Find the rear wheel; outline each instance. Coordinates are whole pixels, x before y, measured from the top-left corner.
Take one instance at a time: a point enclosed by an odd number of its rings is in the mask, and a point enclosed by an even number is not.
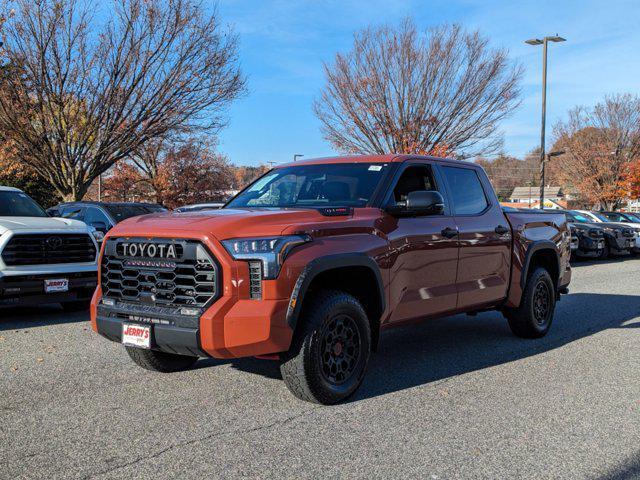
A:
[[[535,269],[529,277],[522,296],[519,308],[505,310],[504,314],[513,333],[521,338],[541,338],[549,331],[554,315],[556,295],[553,281],[547,270],[540,267]]]
[[[371,346],[371,334],[368,318],[360,303],[353,296],[340,292],[329,291],[320,293],[305,310],[308,314],[290,350],[284,357],[280,367],[282,376],[288,389],[297,397],[303,400],[323,404],[334,404],[345,399],[356,391],[363,379],[369,359]]]
[[[132,347],[125,347],[130,358],[139,366],[148,370],[166,373],[184,370],[190,368],[197,361],[198,357],[180,355],[152,350],[143,349]]]

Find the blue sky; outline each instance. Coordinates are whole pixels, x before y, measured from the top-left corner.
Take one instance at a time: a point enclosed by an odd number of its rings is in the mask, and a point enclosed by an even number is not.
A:
[[[506,153],[521,156],[539,144],[540,112],[541,47],[532,47],[522,43],[527,38],[558,34],[567,38],[567,42],[549,46],[547,124],[552,125],[576,105],[592,105],[609,93],[624,92],[640,93],[640,1],[593,0],[579,1],[445,1],[389,0],[343,1],[220,0],[219,9],[223,23],[230,25],[240,36],[240,57],[243,70],[248,78],[248,95],[232,105],[228,112],[229,126],[220,133],[220,149],[236,164],[251,164],[288,161],[297,153],[310,157],[336,154],[323,138],[311,107],[324,83],[322,62],[331,62],[336,52],[350,50],[354,31],[369,25],[396,23],[409,15],[421,29],[445,22],[456,22],[489,35],[494,46],[507,48],[513,58],[525,67],[522,104],[515,114],[500,125],[504,135]]]

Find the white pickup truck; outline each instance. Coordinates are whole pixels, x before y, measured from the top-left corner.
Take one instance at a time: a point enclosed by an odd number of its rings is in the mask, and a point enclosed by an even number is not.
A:
[[[67,310],[87,308],[97,283],[97,258],[98,248],[95,229],[77,220],[50,217],[35,201],[19,189],[0,186],[0,307],[6,306],[59,303]]]

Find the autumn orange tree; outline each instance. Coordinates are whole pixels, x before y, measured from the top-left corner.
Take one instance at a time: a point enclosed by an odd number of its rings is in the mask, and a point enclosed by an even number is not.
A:
[[[562,185],[574,187],[588,203],[607,209],[613,209],[619,206],[624,199],[626,194],[622,185],[630,165],[640,159],[640,97],[629,94],[621,94],[607,97],[592,108],[579,107],[570,111],[567,120],[559,122],[554,128],[555,142],[553,150],[564,150],[565,154],[554,159],[550,165],[551,178],[557,179]]]
[[[465,157],[497,151],[501,141],[498,134],[498,123],[511,113],[519,103],[519,83],[523,69],[508,59],[507,51],[490,48],[488,39],[477,32],[465,31],[460,25],[446,25],[430,29],[423,35],[410,20],[405,20],[397,27],[368,28],[355,34],[353,47],[348,53],[338,53],[333,64],[325,64],[326,84],[314,105],[314,110],[321,123],[324,136],[339,151],[351,153],[432,153]]]
[[[96,177],[155,138],[201,131],[215,131],[225,125],[224,111],[230,102],[244,91],[244,80],[237,63],[237,37],[222,26],[217,13],[207,14],[197,0],[114,0],[100,3],[94,0],[16,0],[6,3],[2,33],[4,66],[0,74],[0,133],[15,144],[18,157],[52,185],[60,196],[68,200],[81,199]],[[94,11],[109,7],[109,20],[102,23],[93,22]]]
[[[640,160],[635,160],[628,165],[624,174],[622,177],[620,185],[622,191],[629,199],[636,200],[640,199]]]

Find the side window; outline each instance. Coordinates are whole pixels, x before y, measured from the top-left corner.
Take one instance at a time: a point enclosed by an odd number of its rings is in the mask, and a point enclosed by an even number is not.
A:
[[[392,201],[397,205],[402,205],[406,201],[408,193],[415,191],[428,191],[437,190],[432,171],[430,165],[415,165],[405,169],[398,180],[394,188]]]
[[[84,221],[89,225],[96,222],[101,222],[105,224],[105,226],[110,227],[110,222],[106,216],[103,212],[96,208],[91,207],[87,208]]]
[[[60,207],[60,217],[67,218],[77,220],[84,221],[84,208],[72,206],[66,207]]]
[[[452,167],[443,167],[444,174],[446,178],[454,205],[454,215],[470,215],[479,214],[487,208],[488,202],[483,188],[475,169]]]

